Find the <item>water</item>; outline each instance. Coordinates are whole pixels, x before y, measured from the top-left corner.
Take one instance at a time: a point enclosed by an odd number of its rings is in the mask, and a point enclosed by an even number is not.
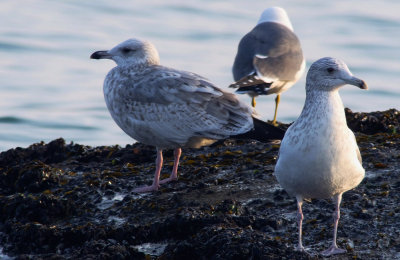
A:
[[[345,105],[356,111],[372,111],[393,108],[400,109],[400,89],[399,85],[400,63],[400,2],[396,0],[377,1],[250,1],[193,1],[109,1],[47,0],[25,1],[1,0],[0,5],[0,151],[19,146],[25,147],[34,142],[47,141],[62,137],[69,141],[96,146],[115,144],[123,145],[134,142],[116,126],[109,115],[102,96],[102,83],[107,72],[115,65],[109,60],[89,60],[90,54],[97,50],[108,49],[127,38],[136,37],[149,40],[155,44],[159,51],[162,64],[199,73],[224,88],[232,82],[231,68],[239,39],[254,26],[264,8],[277,5],[285,8],[302,43],[308,66],[319,57],[332,56],[345,60],[354,74],[368,82],[370,91],[363,91],[350,86],[340,91]],[[299,115],[305,98],[304,87],[305,75],[296,85],[282,96],[278,119],[285,122],[292,122]],[[258,98],[257,108],[265,120],[273,117],[274,96]],[[251,102],[247,96],[240,96],[246,102]]]

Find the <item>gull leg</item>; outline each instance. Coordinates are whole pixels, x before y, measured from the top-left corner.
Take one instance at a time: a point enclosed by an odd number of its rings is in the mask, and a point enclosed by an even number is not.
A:
[[[254,107],[256,107],[256,102],[255,97],[252,97],[251,103],[252,107],[256,108]]]
[[[276,98],[275,99],[275,110],[274,117],[272,123],[273,125],[277,126],[276,122],[277,114],[278,107],[280,100],[280,94],[277,94]]]
[[[157,149],[156,168],[154,177],[153,184],[150,186],[145,186],[134,189],[134,192],[140,193],[154,191],[158,190],[159,186],[159,181],[161,169],[162,169],[163,161],[162,149],[157,148]]]
[[[339,254],[346,253],[346,250],[338,248],[337,243],[336,245],[337,232],[338,224],[340,216],[340,205],[342,198],[342,193],[339,194],[334,196],[335,206],[335,210],[333,214],[334,221],[334,225],[333,240],[332,245],[326,250],[321,253],[324,256],[330,256],[335,254]]]
[[[304,252],[305,250],[302,244],[302,229],[303,215],[302,208],[303,200],[301,197],[297,197],[297,208],[298,206],[297,218],[299,231],[298,236],[298,245],[295,250],[298,251]]]
[[[178,167],[179,163],[179,161],[181,154],[182,151],[181,148],[176,148],[174,151],[174,163],[172,172],[169,178],[164,179],[160,181],[160,185],[161,184],[171,181],[174,181],[178,179],[177,172]]]

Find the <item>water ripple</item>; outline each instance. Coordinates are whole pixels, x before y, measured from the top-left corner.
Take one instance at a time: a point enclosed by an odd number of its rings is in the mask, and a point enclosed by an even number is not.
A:
[[[56,50],[54,49],[48,48],[41,46],[28,45],[26,44],[14,43],[2,41],[1,43],[0,41],[0,51],[5,52],[11,52],[9,51],[16,52],[44,52],[48,53],[52,52],[56,52]]]
[[[0,124],[23,124],[42,128],[55,129],[65,129],[85,130],[90,131],[97,130],[100,128],[91,126],[79,125],[61,123],[53,122],[48,122],[32,120],[11,116],[4,116],[0,117]]]

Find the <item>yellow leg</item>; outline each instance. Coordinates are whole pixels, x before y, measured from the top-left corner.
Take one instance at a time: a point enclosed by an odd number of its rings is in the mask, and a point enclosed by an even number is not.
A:
[[[280,94],[277,94],[275,101],[276,105],[275,106],[275,111],[273,120],[272,124],[276,126],[277,126],[276,122],[277,114],[278,107],[280,100]]]
[[[256,105],[255,97],[252,97],[252,99],[251,103],[252,107],[255,107]]]

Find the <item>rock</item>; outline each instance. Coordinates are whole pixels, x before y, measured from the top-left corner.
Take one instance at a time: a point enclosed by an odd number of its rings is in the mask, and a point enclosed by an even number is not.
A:
[[[316,254],[305,254],[294,251],[297,236],[295,200],[279,187],[273,175],[274,166],[279,148],[278,144],[265,144],[252,141],[225,140],[201,149],[184,149],[180,168],[178,181],[161,186],[160,190],[151,194],[141,195],[131,193],[132,188],[152,182],[155,156],[154,148],[141,144],[128,145],[124,148],[117,146],[90,147],[72,143],[68,144],[61,138],[46,144],[42,142],[28,147],[11,149],[0,154],[0,241],[4,248],[4,252],[19,259],[249,259],[324,259]],[[346,248],[348,252],[333,259],[395,259],[399,257],[400,203],[400,155],[399,112],[395,110],[367,113],[354,113],[347,109],[346,114],[350,127],[355,131],[363,158],[363,164],[367,171],[366,177],[357,188],[344,194],[338,237],[339,246]],[[330,244],[333,206],[328,200],[315,200],[303,206],[305,218],[303,226],[305,245],[318,253]],[[172,169],[173,154],[170,150],[165,155],[162,177],[168,176]],[[157,250],[149,248],[143,250],[147,246],[156,246]],[[281,124],[282,129],[287,129],[288,125]]]

